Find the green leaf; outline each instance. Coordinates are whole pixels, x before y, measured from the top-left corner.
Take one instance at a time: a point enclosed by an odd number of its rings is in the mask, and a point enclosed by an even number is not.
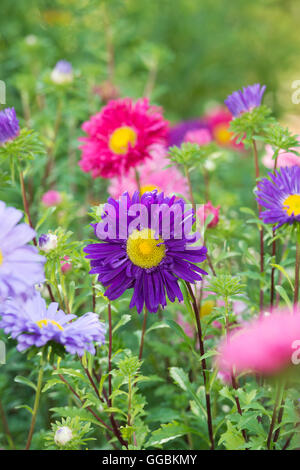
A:
[[[191,432],[191,428],[183,424],[173,421],[174,422],[161,426],[160,428],[153,432],[149,440],[146,444],[146,447],[150,447],[159,446],[177,438],[182,436]]]
[[[200,399],[194,391],[189,380],[187,375],[183,370],[183,369],[175,367],[171,367],[170,370],[170,375],[182,390],[189,393],[191,398],[196,402],[198,406],[203,412],[206,417],[206,412],[204,408]]]
[[[16,376],[14,379],[14,381],[21,384],[26,385],[32,388],[36,393],[37,388],[35,384],[32,381],[25,377],[21,376]]]
[[[292,302],[291,302],[285,289],[281,286],[276,286],[275,288],[276,290],[280,295],[286,303],[289,308],[292,308]]]
[[[32,414],[33,414],[33,410],[30,406],[26,405],[19,405],[14,408],[16,409],[25,409],[31,413]]]
[[[113,329],[112,332],[113,334],[121,327],[128,323],[131,319],[131,315],[126,314],[124,315],[123,315],[119,321]]]
[[[294,290],[294,286],[286,270],[281,266],[277,264],[271,264],[271,266],[276,268],[282,272],[282,273],[287,279],[292,289],[293,290]]]

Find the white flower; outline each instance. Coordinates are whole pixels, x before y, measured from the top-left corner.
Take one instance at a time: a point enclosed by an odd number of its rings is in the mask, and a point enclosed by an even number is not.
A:
[[[69,427],[65,426],[61,427],[56,431],[54,438],[55,443],[60,446],[63,446],[67,444],[73,437],[72,431]]]
[[[41,236],[39,239],[39,246],[41,250],[47,253],[56,248],[57,246],[57,237],[55,234],[49,233],[45,235],[41,235]]]

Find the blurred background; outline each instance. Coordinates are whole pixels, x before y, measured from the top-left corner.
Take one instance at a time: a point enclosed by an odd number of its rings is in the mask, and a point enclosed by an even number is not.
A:
[[[296,111],[291,102],[291,83],[300,78],[299,63],[300,40],[299,29],[300,3],[296,0],[254,0],[250,2],[243,0],[215,0],[211,2],[204,0],[50,0],[14,0],[1,0],[0,39],[0,78],[7,83],[7,100],[9,105],[20,106],[20,90],[23,91],[23,106],[41,84],[32,82],[31,77],[32,72],[39,79],[62,58],[72,62],[82,83],[82,99],[89,99],[85,92],[87,84],[89,91],[102,82],[113,76],[115,86],[119,88],[121,95],[139,96],[150,90],[152,99],[164,106],[169,119],[176,120],[200,115],[211,101],[223,101],[227,94],[242,86],[256,82],[264,82],[268,87],[267,101],[277,112]]]

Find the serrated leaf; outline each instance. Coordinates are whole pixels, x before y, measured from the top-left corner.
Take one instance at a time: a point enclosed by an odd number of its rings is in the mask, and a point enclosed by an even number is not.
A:
[[[173,422],[165,425],[153,432],[149,440],[146,444],[146,447],[150,447],[159,446],[177,438],[182,436],[191,432],[191,428],[183,424],[173,421]]]

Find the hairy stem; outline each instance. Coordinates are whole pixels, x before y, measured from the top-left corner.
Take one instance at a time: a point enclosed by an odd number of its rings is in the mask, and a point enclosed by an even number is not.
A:
[[[295,277],[294,296],[294,307],[297,307],[299,298],[299,281],[300,261],[300,229],[298,226],[297,231],[296,250],[295,270]]]
[[[202,368],[202,372],[205,390],[205,394],[207,415],[207,420],[208,432],[211,445],[211,450],[214,450],[215,445],[214,443],[213,426],[212,422],[211,405],[210,393],[208,385],[207,372],[207,368],[206,359],[202,357],[201,362]],[[203,356],[205,353],[204,344],[202,336],[202,330],[199,312],[197,305],[197,302],[190,284],[186,282],[187,287],[192,301],[192,305],[197,325],[197,329],[200,348],[200,355]]]
[[[264,232],[262,226],[259,230],[260,234],[260,271],[262,275],[264,272]],[[259,166],[257,147],[256,144],[255,139],[252,139],[253,149],[255,168],[255,176],[256,182],[259,177],[260,177]],[[264,302],[264,293],[262,287],[260,289],[260,308],[261,312],[263,310]],[[258,203],[258,212],[260,216],[261,211],[261,207]]]
[[[144,315],[142,331],[140,347],[139,352],[139,360],[141,360],[143,355],[144,339],[146,330],[147,320],[147,308],[145,307],[144,311]]]
[[[42,355],[40,363],[40,367],[38,375],[38,379],[37,384],[35,398],[32,417],[31,423],[28,436],[26,445],[25,450],[29,450],[31,443],[34,431],[40,400],[42,385],[44,369],[44,366],[43,355]]]

